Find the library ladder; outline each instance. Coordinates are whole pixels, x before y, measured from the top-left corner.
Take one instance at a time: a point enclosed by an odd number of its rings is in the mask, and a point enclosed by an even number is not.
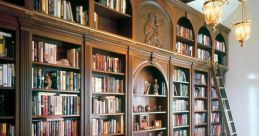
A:
[[[218,64],[214,63],[212,66],[211,72],[215,87],[217,91],[217,93],[219,97],[220,108],[222,109],[224,125],[225,126],[226,136],[237,136],[237,134],[235,126],[232,115],[230,108],[230,107],[227,96],[224,83],[223,74]]]

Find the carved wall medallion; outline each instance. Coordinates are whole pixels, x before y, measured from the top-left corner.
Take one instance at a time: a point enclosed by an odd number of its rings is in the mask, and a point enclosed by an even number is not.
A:
[[[154,1],[147,1],[141,2],[141,0],[138,4],[138,9],[136,17],[135,33],[136,39],[137,41],[145,43],[150,45],[168,50],[172,50],[172,25],[170,17],[168,15],[164,9],[161,8],[159,4]]]
[[[164,36],[163,35],[163,27],[162,29],[163,23],[163,18],[159,17],[159,15],[155,13],[149,12],[147,15],[147,20],[144,27],[145,41],[145,43],[158,47],[160,47],[160,49],[163,45],[162,41],[160,37]]]

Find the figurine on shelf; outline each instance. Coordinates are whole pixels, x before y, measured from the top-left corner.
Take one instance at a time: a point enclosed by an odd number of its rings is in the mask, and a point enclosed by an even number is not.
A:
[[[138,112],[144,112],[145,111],[143,106],[141,105],[139,105],[138,108]]]
[[[140,127],[138,123],[135,123],[135,128],[134,126],[135,131],[139,131]]]
[[[144,83],[145,88],[144,86],[144,94],[149,94],[150,89],[151,85],[151,84],[146,81]]]
[[[52,80],[51,76],[49,72],[48,71],[45,75],[44,79],[44,83],[45,89],[51,89],[52,84]]]
[[[158,94],[159,84],[157,82],[157,78],[156,80],[155,78],[153,87],[154,91],[154,95],[160,95]]]
[[[150,109],[149,105],[146,105],[145,107],[145,111],[148,112],[150,111]]]
[[[160,104],[158,107],[158,111],[162,111],[162,106]]]

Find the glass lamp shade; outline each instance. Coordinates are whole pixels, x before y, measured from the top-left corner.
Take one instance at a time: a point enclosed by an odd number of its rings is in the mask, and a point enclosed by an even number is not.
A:
[[[203,6],[204,13],[205,17],[205,21],[207,25],[215,26],[222,20],[223,8],[225,1],[223,0],[208,0],[210,1],[206,1]]]
[[[241,43],[241,47],[245,46],[244,45],[244,41],[245,42],[249,39],[251,31],[251,20],[243,20],[234,24],[235,30],[235,36],[237,40]]]

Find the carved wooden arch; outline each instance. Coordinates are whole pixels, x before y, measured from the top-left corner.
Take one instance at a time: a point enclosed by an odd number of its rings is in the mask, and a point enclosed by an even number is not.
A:
[[[187,21],[188,25],[190,25],[191,28],[190,28],[192,31],[193,40],[197,41],[196,40],[195,30],[193,25],[191,19],[190,19],[186,16],[182,16],[178,18],[177,24],[179,24],[181,20],[182,21]],[[180,25],[181,25],[181,24],[180,23]],[[187,28],[188,28],[188,27],[187,26]]]
[[[135,83],[136,79],[141,71],[145,68],[149,66],[156,68],[160,73],[163,77],[163,80],[164,78],[166,85],[167,93],[167,95],[169,90],[168,85],[169,85],[168,80],[166,77],[167,77],[165,72],[163,68],[160,64],[156,62],[152,64],[149,60],[145,60],[147,61],[144,61],[138,65],[134,71],[133,78],[133,82],[132,87],[134,88]]]
[[[161,7],[156,1],[142,1],[141,3],[140,1],[136,10],[137,11],[136,18],[136,33],[135,31],[137,41],[142,42],[148,44],[152,46],[159,47],[168,50],[172,50],[173,41],[172,37],[173,33],[173,27],[171,19],[169,15],[166,10]]]

